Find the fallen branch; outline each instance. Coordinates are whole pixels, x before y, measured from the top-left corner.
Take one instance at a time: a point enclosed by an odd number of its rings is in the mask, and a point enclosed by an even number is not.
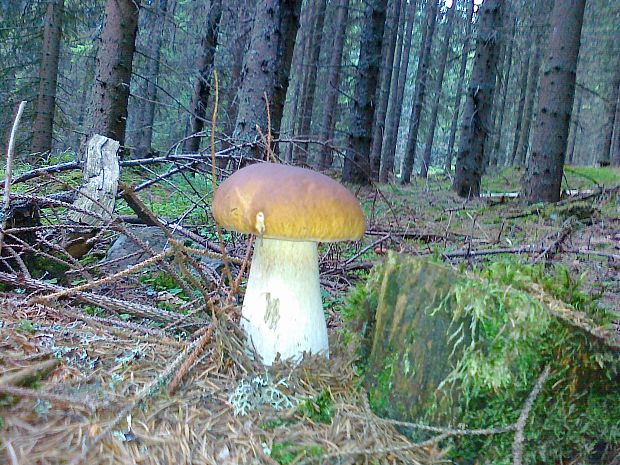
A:
[[[22,398],[39,399],[45,400],[62,406],[66,408],[71,408],[80,407],[94,413],[96,409],[96,405],[90,401],[67,396],[63,395],[50,393],[22,387],[18,387],[4,384],[0,384],[0,393]]]
[[[23,368],[15,372],[6,374],[0,377],[0,385],[5,385],[22,386],[30,382],[37,377],[43,378],[60,364],[60,360],[55,358],[51,359],[45,360]]]

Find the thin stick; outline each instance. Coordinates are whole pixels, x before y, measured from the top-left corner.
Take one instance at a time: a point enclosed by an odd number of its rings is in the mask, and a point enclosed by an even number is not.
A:
[[[201,337],[197,340],[195,348],[179,368],[179,369],[168,385],[168,393],[172,396],[185,376],[203,351],[207,344],[211,341],[214,325],[212,324],[207,329]]]
[[[215,158],[215,130],[218,112],[219,96],[218,74],[216,70],[214,70],[213,75],[214,79],[215,95],[214,108],[212,113],[211,142],[212,188],[213,194],[214,196],[217,188],[216,160]],[[222,232],[220,227],[216,222],[215,224],[221,251],[224,268],[229,283],[233,283],[232,273],[231,273]],[[214,323],[216,320],[214,317],[213,319]]]
[[[550,373],[550,365],[547,365],[539,377],[533,389],[530,393],[515,425],[515,431],[516,429],[513,445],[513,465],[521,465],[523,452],[524,433],[525,425],[534,402]]]
[[[4,231],[6,228],[6,220],[10,204],[10,192],[12,180],[12,172],[16,135],[20,120],[22,116],[26,103],[26,101],[22,101],[19,105],[15,119],[11,130],[7,152],[6,169],[4,187],[4,198],[3,207],[4,215],[2,221],[2,226],[0,232],[0,253],[1,253],[4,240]]]

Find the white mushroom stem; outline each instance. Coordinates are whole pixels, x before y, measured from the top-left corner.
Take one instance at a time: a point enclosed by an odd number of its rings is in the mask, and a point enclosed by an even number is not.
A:
[[[248,337],[249,343],[261,357],[265,365],[271,365],[279,352],[282,360],[292,358],[298,362],[304,352],[321,353],[328,357],[328,344],[327,329],[322,307],[319,278],[317,243],[258,238],[256,242],[242,310],[242,326]]]

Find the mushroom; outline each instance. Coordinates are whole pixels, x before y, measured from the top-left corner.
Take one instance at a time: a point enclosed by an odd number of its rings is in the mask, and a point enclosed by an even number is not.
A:
[[[257,236],[242,309],[242,326],[248,338],[248,342],[261,357],[265,365],[271,365],[278,355],[283,359],[293,358],[297,363],[305,352],[329,354],[327,327],[324,318],[320,288],[317,243],[361,239],[365,229],[364,215],[357,199],[342,185],[326,176],[308,169],[270,163],[261,163],[248,166],[236,172],[220,185],[215,194],[212,207],[213,214],[218,224],[227,229]]]

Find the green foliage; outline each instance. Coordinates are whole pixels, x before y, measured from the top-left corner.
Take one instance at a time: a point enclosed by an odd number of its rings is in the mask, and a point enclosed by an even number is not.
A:
[[[271,451],[271,456],[278,464],[285,465],[296,463],[301,459],[308,457],[320,457],[324,452],[321,446],[316,445],[298,446],[285,441],[281,443],[277,442],[273,444]]]
[[[328,390],[322,390],[315,399],[306,399],[299,404],[297,408],[297,413],[313,421],[318,423],[331,424],[333,412],[333,400],[331,394]]]
[[[33,333],[35,332],[37,328],[36,324],[31,321],[26,319],[22,319],[17,323],[16,328],[17,331],[25,333]]]
[[[456,305],[454,314],[465,313],[471,317],[472,343],[445,385],[457,384],[463,394],[460,398],[461,422],[471,429],[515,422],[525,400],[543,366],[550,364],[553,371],[533,409],[527,431],[525,463],[557,463],[569,457],[581,457],[584,461],[596,443],[620,445],[620,431],[617,426],[605,429],[606,434],[598,434],[602,425],[614,425],[620,417],[620,393],[608,388],[619,380],[620,362],[613,354],[584,334],[553,317],[540,302],[528,292],[532,284],[541,285],[546,292],[576,309],[585,312],[599,324],[606,324],[606,315],[596,309],[596,301],[579,289],[580,280],[573,279],[565,268],[559,266],[549,274],[542,265],[522,265],[510,259],[489,264],[481,273],[482,280],[467,280],[455,287]],[[482,456],[494,463],[510,463],[512,440],[511,434],[490,438],[467,437],[458,441],[453,452],[454,458],[465,459],[469,456]]]

